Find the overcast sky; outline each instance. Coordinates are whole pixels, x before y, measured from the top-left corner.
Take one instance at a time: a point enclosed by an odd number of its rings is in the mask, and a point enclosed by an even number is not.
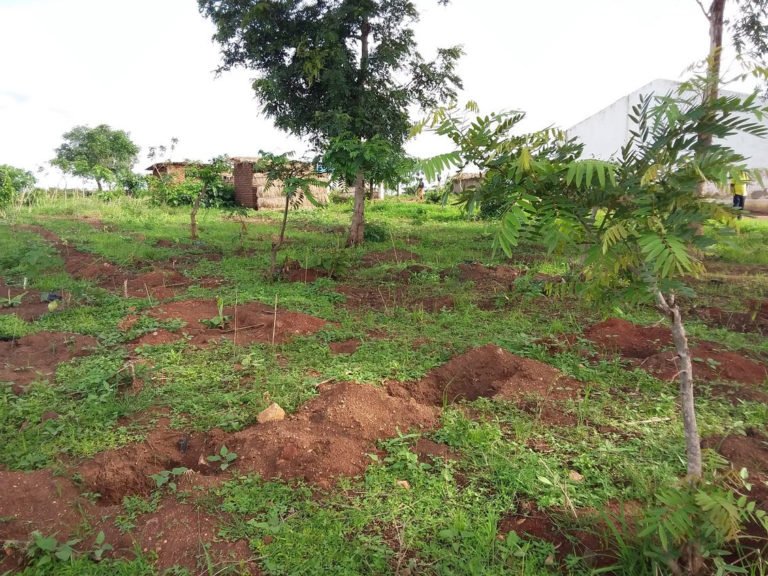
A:
[[[260,150],[304,152],[307,146],[276,129],[262,114],[249,85],[254,73],[240,69],[215,78],[214,71],[220,61],[217,46],[211,42],[214,27],[199,14],[195,0],[0,0],[0,162],[32,170],[42,166],[41,185],[78,185],[47,166],[64,133],[75,126],[105,124],[128,131],[142,149],[137,171],[147,166],[147,148],[180,139],[172,159],[207,159],[219,154],[254,155]],[[679,79],[689,65],[705,57],[708,49],[708,24],[694,0],[453,0],[448,7],[437,6],[437,0],[416,0],[423,15],[416,34],[425,57],[437,47],[461,44],[466,52],[458,69],[466,87],[460,99],[477,100],[483,112],[516,108],[527,112],[526,129],[536,129],[552,124],[567,128],[655,78]],[[432,139],[411,144],[412,153],[424,155],[440,152]]]

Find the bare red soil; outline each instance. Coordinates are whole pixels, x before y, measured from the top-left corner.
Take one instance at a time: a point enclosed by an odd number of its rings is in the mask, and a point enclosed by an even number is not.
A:
[[[745,312],[736,312],[728,311],[715,307],[710,307],[698,308],[692,311],[698,318],[702,320],[708,325],[713,327],[724,328],[732,331],[745,333],[754,332],[762,334],[768,334],[768,301],[759,302],[753,301],[749,304],[749,309]]]
[[[410,294],[407,286],[401,285],[392,286],[350,285],[337,286],[336,291],[345,296],[345,305],[352,309],[370,309],[387,311],[399,308],[405,308],[411,310],[421,310],[432,313],[440,311],[444,309],[449,310],[453,309],[455,304],[452,296],[419,296]]]
[[[369,267],[387,263],[399,263],[411,261],[420,261],[421,257],[417,254],[404,250],[394,248],[384,251],[376,251],[365,254],[361,260],[362,266]]]
[[[462,281],[470,281],[474,283],[476,288],[493,293],[501,291],[508,291],[514,288],[515,280],[525,273],[518,269],[505,266],[492,266],[488,267],[478,263],[466,263],[458,265],[459,277]]]
[[[147,298],[161,300],[174,297],[182,293],[197,281],[185,276],[176,270],[177,261],[172,261],[166,265],[156,264],[152,270],[142,273],[128,271],[93,254],[76,249],[47,229],[37,226],[27,227],[42,236],[54,246],[64,260],[66,272],[74,278],[92,281],[97,285],[112,292],[134,298]],[[206,279],[199,283],[205,286],[215,286],[221,282],[215,279]]]
[[[424,404],[440,406],[464,399],[473,400],[482,397],[516,400],[522,400],[529,397],[546,400],[561,400],[579,397],[581,384],[567,377],[551,366],[512,354],[497,346],[489,344],[456,357],[433,371],[421,381],[403,384],[395,383],[389,385],[391,394],[411,396]]]
[[[222,327],[210,327],[202,322],[219,316],[216,301],[195,299],[162,304],[152,309],[149,313],[154,317],[162,320],[177,319],[186,323],[182,331],[191,337],[191,342],[200,345],[216,342],[223,338],[230,340],[239,345],[243,345],[254,342],[268,342],[283,343],[293,336],[312,334],[326,325],[325,321],[308,315],[283,310],[255,302],[224,307],[223,314],[227,318]],[[137,345],[158,344],[177,340],[183,337],[182,332],[176,333],[161,330],[142,337],[133,343]]]
[[[9,286],[0,277],[0,314],[14,314],[23,320],[28,321],[36,320],[48,312],[48,302],[41,301],[41,292],[31,289],[25,289],[20,286]],[[21,303],[12,305],[8,302],[20,296],[21,296]]]
[[[357,350],[361,344],[361,341],[357,339],[346,340],[348,341],[336,342],[332,342],[328,345],[330,349],[333,354],[352,354],[357,351]]]
[[[77,357],[85,355],[96,345],[96,339],[76,334],[49,332],[41,332],[14,340],[0,341],[0,381],[12,382],[15,393],[22,393],[28,383],[42,379],[50,379],[59,364]]]
[[[675,380],[679,372],[679,364],[675,350],[663,350],[671,345],[671,334],[668,328],[638,326],[624,320],[613,318],[595,325],[585,331],[585,336],[594,342],[604,351],[619,355],[632,361],[639,367],[663,380]],[[724,350],[715,343],[701,342],[690,347],[695,379],[706,382],[733,381],[752,386],[763,384],[768,376],[768,370],[766,366],[740,353]]]

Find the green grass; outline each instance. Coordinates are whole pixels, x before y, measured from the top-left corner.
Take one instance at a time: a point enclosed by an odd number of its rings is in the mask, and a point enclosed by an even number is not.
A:
[[[550,364],[583,384],[584,398],[557,405],[572,424],[551,425],[540,413],[514,403],[480,399],[466,406],[446,406],[440,425],[428,438],[453,449],[455,460],[419,461],[413,449],[417,436],[407,434],[381,442],[364,477],[344,479],[331,490],[237,474],[212,489],[178,495],[202,502],[210,513],[224,514],[218,538],[245,539],[265,574],[435,574],[592,574],[589,561],[575,557],[557,560],[553,544],[519,533],[499,533],[505,519],[522,509],[538,508],[567,536],[591,524],[581,511],[600,510],[624,501],[652,507],[659,490],[673,485],[685,472],[682,428],[675,384],[662,382],[618,360],[588,360],[574,349],[552,354],[538,340],[560,334],[581,334],[586,327],[611,315],[645,325],[662,320],[654,309],[609,297],[600,302],[547,298],[534,274],[564,274],[568,267],[565,257],[545,255],[537,246],[524,245],[510,261],[492,250],[495,222],[468,221],[457,208],[390,199],[367,208],[373,240],[351,251],[343,248],[351,206],[337,203],[324,210],[291,213],[281,258],[338,273],[310,284],[267,281],[270,244],[279,224],[279,213],[257,213],[248,221],[244,238],[240,224],[224,211],[204,209],[200,215],[201,240],[188,241],[188,210],[148,206],[144,200],[126,199],[105,203],[89,197],[42,201],[38,206],[11,212],[0,226],[0,269],[6,281],[72,292],[71,304],[29,323],[13,315],[0,315],[0,339],[7,340],[46,330],[72,332],[96,337],[100,346],[90,355],[60,365],[52,382],[36,382],[20,397],[0,382],[0,464],[12,470],[52,469],[67,475],[73,462],[142,439],[151,424],[125,424],[154,410],[170,415],[172,428],[190,431],[239,430],[254,424],[257,413],[274,400],[291,413],[315,395],[318,382],[350,381],[380,385],[392,380],[413,381],[470,348],[492,342],[515,354]],[[177,299],[222,297],[227,305],[256,301],[320,317],[328,322],[320,332],[275,345],[236,346],[227,342],[199,349],[187,341],[133,350],[129,343],[141,334],[180,326],[150,318],[147,299],[127,299],[62,273],[62,260],[40,236],[12,225],[43,225],[74,246],[134,272],[174,259],[191,279],[220,278],[218,288],[192,287]],[[721,269],[694,285],[697,295],[684,305],[746,309],[745,298],[765,299],[768,291],[764,267],[768,224],[745,219],[732,237],[708,230],[716,241],[710,255],[718,267],[741,266],[724,284]],[[766,429],[768,408],[757,402],[729,403],[703,384],[696,389],[699,424],[704,436]],[[512,289],[489,295],[459,278],[456,267],[463,262],[513,265],[527,272]],[[153,574],[152,557],[96,565],[84,557],[27,570],[24,574]],[[688,315],[685,324],[693,340],[708,340],[763,360],[768,356],[765,337],[710,327]],[[154,513],[161,495],[127,497],[115,523],[121,531],[131,532],[143,515]],[[412,263],[402,260],[362,268],[366,253],[394,250],[414,253],[425,269],[404,282],[395,276]],[[382,306],[355,310],[336,289],[344,283],[381,291]],[[403,289],[409,301],[450,296],[455,305],[439,311],[406,308],[389,294]],[[353,339],[361,341],[354,354],[333,355],[328,344]],[[119,323],[130,314],[140,319],[124,331]],[[104,230],[82,223],[83,216],[103,222]],[[643,557],[638,574],[653,573]],[[144,384],[140,391],[130,390],[134,376]],[[578,347],[594,351],[593,345],[580,339]]]

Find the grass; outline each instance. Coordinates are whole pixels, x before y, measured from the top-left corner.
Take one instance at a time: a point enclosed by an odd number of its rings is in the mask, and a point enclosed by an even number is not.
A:
[[[0,383],[0,464],[12,470],[54,469],[64,474],[71,462],[142,439],[147,429],[126,423],[153,409],[169,414],[172,427],[186,431],[239,430],[254,424],[257,413],[274,400],[291,413],[315,395],[319,381],[351,381],[375,384],[414,380],[470,348],[492,342],[513,353],[549,364],[585,384],[586,397],[560,406],[573,425],[552,424],[538,412],[514,403],[484,399],[444,409],[440,426],[428,438],[453,450],[455,459],[419,461],[413,449],[419,436],[406,434],[381,442],[364,476],[344,479],[332,490],[238,475],[196,495],[209,513],[222,515],[218,538],[245,539],[265,574],[591,574],[591,562],[573,555],[560,559],[552,543],[509,529],[509,519],[522,510],[539,509],[566,538],[590,523],[588,512],[624,502],[651,507],[660,488],[669,487],[684,473],[682,426],[678,413],[675,387],[615,360],[589,361],[574,351],[550,352],[539,341],[557,334],[576,334],[605,317],[618,315],[645,325],[662,319],[653,309],[609,299],[598,303],[544,298],[535,274],[561,274],[567,269],[565,259],[545,256],[536,246],[521,246],[519,256],[507,262],[491,249],[494,223],[468,221],[456,208],[394,200],[375,203],[367,210],[375,240],[351,251],[341,248],[351,206],[334,204],[324,211],[291,213],[282,258],[338,273],[309,284],[266,281],[269,246],[278,226],[277,214],[261,213],[247,222],[247,235],[225,211],[205,210],[200,214],[201,242],[189,242],[186,209],[150,208],[141,200],[124,199],[106,204],[91,198],[69,198],[11,212],[0,226],[0,268],[7,283],[27,280],[34,289],[67,289],[73,304],[31,323],[12,315],[0,315],[0,340],[48,330],[96,336],[100,346],[90,355],[59,365],[53,383],[37,381],[21,396]],[[132,351],[129,342],[140,335],[175,326],[149,317],[147,299],[126,299],[63,273],[61,257],[40,237],[22,226],[40,224],[80,250],[136,271],[173,259],[190,263],[180,269],[193,280],[217,275],[224,282],[214,289],[194,286],[177,299],[222,297],[227,305],[255,301],[317,316],[328,322],[324,330],[280,344],[193,346],[186,340]],[[699,295],[690,304],[745,309],[744,295],[765,300],[768,288],[763,270],[768,224],[744,219],[734,236],[720,236],[711,253],[717,269],[695,287]],[[747,401],[731,404],[701,385],[696,407],[703,436],[767,429],[767,406]],[[487,295],[458,277],[456,266],[466,262],[514,265],[529,272],[510,289]],[[140,554],[134,561],[112,560],[96,565],[84,557],[27,570],[24,574],[153,574],[152,558]],[[686,325],[691,335],[765,360],[768,345],[761,335],[735,333],[690,319]],[[405,283],[396,276],[410,264],[405,260],[361,267],[366,253],[392,250],[415,253],[424,269]],[[129,534],[142,516],[155,512],[159,496],[127,498],[115,524]],[[354,309],[336,289],[342,284],[380,289],[382,304],[375,309]],[[413,302],[428,297],[451,297],[455,305],[438,311],[404,307],[392,294],[401,287]],[[352,339],[361,341],[354,354],[333,355],[327,345]],[[131,329],[119,328],[128,314],[139,317]],[[139,392],[128,391],[135,376],[145,384]],[[83,224],[84,217],[102,222],[100,227]],[[764,274],[745,274],[744,265]],[[711,282],[727,275],[726,285]]]

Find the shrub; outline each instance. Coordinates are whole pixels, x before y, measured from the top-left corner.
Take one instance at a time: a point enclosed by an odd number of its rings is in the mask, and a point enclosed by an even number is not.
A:
[[[35,177],[31,172],[8,165],[0,165],[0,208],[9,205],[19,195],[32,190],[36,181]]]

